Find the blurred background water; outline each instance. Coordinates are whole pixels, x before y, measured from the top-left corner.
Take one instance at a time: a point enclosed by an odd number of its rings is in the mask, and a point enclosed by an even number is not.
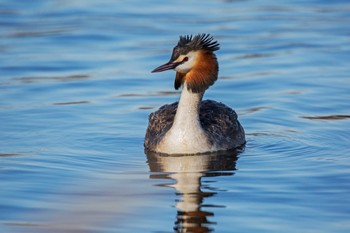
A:
[[[341,0],[278,1],[182,1],[166,2],[157,0],[145,1],[83,1],[79,0],[25,1],[0,0],[0,232],[264,232],[350,232],[350,131],[350,2]],[[206,92],[205,98],[221,101],[236,110],[247,134],[247,145],[243,151],[203,156],[164,157],[143,152],[143,141],[149,114],[160,106],[178,100],[179,92],[173,90],[174,71],[151,75],[152,69],[167,61],[180,34],[211,33],[222,45],[217,54],[220,65],[219,81]],[[181,163],[191,165],[180,169],[176,165]]]

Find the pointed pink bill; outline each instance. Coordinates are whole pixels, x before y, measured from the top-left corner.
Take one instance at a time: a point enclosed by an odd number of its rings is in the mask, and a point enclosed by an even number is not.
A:
[[[152,71],[152,73],[166,71],[166,70],[170,70],[176,68],[176,66],[177,66],[182,62],[170,62],[166,63],[156,68]]]

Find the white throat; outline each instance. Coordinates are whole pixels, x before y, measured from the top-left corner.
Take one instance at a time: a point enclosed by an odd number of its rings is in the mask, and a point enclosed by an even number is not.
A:
[[[194,93],[187,88],[186,81],[183,86],[181,95],[177,110],[173,124],[171,128],[157,147],[157,151],[162,153],[173,154],[192,154],[208,152],[213,150],[212,146],[208,142],[207,137],[204,131],[201,126],[199,118],[199,107],[204,93]]]

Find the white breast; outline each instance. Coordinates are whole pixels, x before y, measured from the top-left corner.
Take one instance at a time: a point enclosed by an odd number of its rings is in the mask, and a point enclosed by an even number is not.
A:
[[[157,152],[165,153],[170,154],[189,154],[202,153],[217,150],[214,146],[210,145],[208,141],[207,136],[201,126],[199,119],[199,105],[201,101],[203,93],[193,93],[187,90],[186,82],[182,91],[182,92],[175,118],[173,124],[171,128],[166,134],[163,139],[159,144],[156,149]]]

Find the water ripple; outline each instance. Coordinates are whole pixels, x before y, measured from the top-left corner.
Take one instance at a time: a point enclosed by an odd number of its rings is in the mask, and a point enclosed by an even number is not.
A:
[[[340,120],[349,119],[350,117],[350,115],[329,115],[325,116],[301,116],[301,118],[312,120]]]

